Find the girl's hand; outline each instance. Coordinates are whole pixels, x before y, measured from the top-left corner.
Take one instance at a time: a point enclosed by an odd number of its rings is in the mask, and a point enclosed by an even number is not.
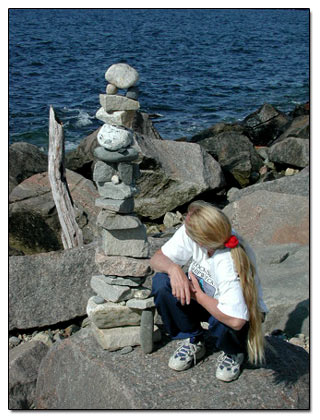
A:
[[[190,293],[192,298],[196,300],[198,300],[198,298],[201,294],[205,293],[201,290],[201,288],[197,279],[193,273],[191,272],[188,273],[190,281],[189,280]]]

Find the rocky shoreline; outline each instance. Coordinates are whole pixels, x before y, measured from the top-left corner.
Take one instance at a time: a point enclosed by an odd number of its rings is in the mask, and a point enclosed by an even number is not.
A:
[[[130,221],[139,220],[138,226],[147,226],[142,242],[148,244],[136,257],[138,263],[146,260],[167,240],[182,223],[188,204],[195,199],[204,199],[217,205],[225,211],[234,226],[255,248],[267,305],[270,310],[265,323],[266,341],[280,340],[283,351],[288,351],[293,360],[301,354],[301,378],[307,374],[306,356],[309,349],[309,104],[300,105],[286,115],[266,103],[241,122],[232,124],[220,123],[206,129],[189,139],[164,140],[157,132],[148,115],[139,111],[137,87],[130,85],[126,97],[117,95],[114,83],[109,83],[105,94],[100,96],[100,108],[96,115],[106,126],[117,121],[126,133],[133,133],[133,163],[122,165],[120,169],[109,160],[115,158],[119,145],[107,156],[101,145],[111,134],[98,138],[99,129],[84,139],[77,148],[66,155],[67,180],[76,210],[77,221],[83,233],[84,247],[63,251],[60,227],[48,180],[47,157],[35,146],[25,143],[16,143],[9,147],[9,360],[10,367],[9,404],[11,409],[54,408],[60,396],[53,402],[40,387],[48,374],[48,388],[59,380],[47,366],[57,362],[67,347],[71,349],[81,335],[92,352],[100,353],[91,342],[92,319],[87,312],[89,303],[95,307],[99,302],[92,303],[92,286],[89,279],[101,276],[101,264],[95,255],[97,249],[105,244],[104,231],[112,228],[101,222],[101,210],[97,205],[104,195],[119,193],[123,178],[131,189],[134,176],[135,194],[134,209],[130,208]],[[308,408],[308,379],[300,383],[293,398],[291,388],[286,386],[281,390],[291,402],[286,408]],[[125,359],[134,372],[141,350],[135,344],[124,346],[117,351],[101,353],[113,360],[115,352]],[[164,350],[170,344],[162,327],[161,318],[155,314],[154,322],[162,333],[155,348]],[[147,292],[151,288],[152,269],[143,272],[143,289]],[[120,257],[129,251],[120,247],[108,265],[124,264]],[[106,178],[105,160],[115,169]],[[118,380],[110,367],[105,380]],[[258,408],[273,408],[271,402],[264,400]],[[30,366],[23,372],[21,360],[30,361]],[[162,367],[162,351],[155,358]],[[119,157],[128,146],[128,142],[121,146]],[[271,351],[267,370],[273,366]],[[88,367],[81,364],[81,369],[96,369],[88,363]],[[74,401],[67,408],[78,408],[78,403]],[[203,401],[196,401],[194,406],[202,408]],[[244,387],[252,380],[244,376]],[[264,375],[256,377],[258,387]],[[244,401],[237,408],[249,408]],[[111,408],[98,404],[90,408]],[[182,400],[180,395],[176,402],[178,409]],[[304,353],[294,353],[296,346]],[[153,408],[162,407],[155,400]],[[130,252],[138,252],[135,246]],[[143,376],[143,371],[135,374]]]

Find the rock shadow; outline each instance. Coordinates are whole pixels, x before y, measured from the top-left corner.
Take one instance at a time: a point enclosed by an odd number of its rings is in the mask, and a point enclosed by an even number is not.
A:
[[[293,336],[302,332],[303,321],[309,317],[309,306],[310,304],[309,299],[305,299],[305,300],[298,303],[295,308],[289,315],[284,330],[288,335]]]
[[[310,361],[308,352],[301,347],[292,344],[280,338],[272,336],[265,337],[266,342],[265,353],[265,363],[262,365],[257,367],[252,365],[247,361],[242,368],[247,369],[258,369],[262,368],[267,370],[271,370],[274,381],[277,385],[281,384],[289,387],[297,383],[300,378],[305,377],[304,379],[309,383]]]

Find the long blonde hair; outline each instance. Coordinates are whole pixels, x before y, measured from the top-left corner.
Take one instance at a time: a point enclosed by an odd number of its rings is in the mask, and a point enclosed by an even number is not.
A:
[[[262,363],[264,360],[264,338],[262,328],[262,314],[258,304],[258,295],[257,286],[255,280],[255,269],[241,242],[237,246],[231,249],[231,255],[233,259],[235,270],[238,273],[244,297],[249,313],[249,329],[247,343],[247,348],[249,361],[254,364]],[[203,201],[195,201],[189,205],[185,225],[188,236],[201,246],[207,247],[215,250],[225,248],[224,243],[229,239],[232,234],[231,224],[227,216],[219,209],[210,204]]]

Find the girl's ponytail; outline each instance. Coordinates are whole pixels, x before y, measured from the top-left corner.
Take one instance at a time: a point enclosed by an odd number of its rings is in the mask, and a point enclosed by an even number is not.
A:
[[[235,266],[237,272],[238,272],[243,293],[249,312],[249,328],[247,344],[248,358],[251,363],[256,364],[263,363],[265,358],[264,353],[264,337],[262,329],[262,314],[258,304],[258,293],[254,277],[255,275],[255,269],[241,244],[231,249],[231,253]]]

